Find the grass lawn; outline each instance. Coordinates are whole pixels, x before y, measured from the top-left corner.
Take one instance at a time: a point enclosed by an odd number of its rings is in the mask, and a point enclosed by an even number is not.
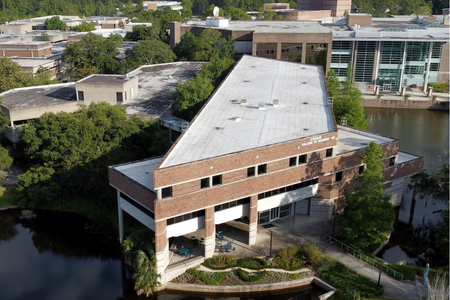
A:
[[[9,185],[5,186],[0,186],[0,208],[1,208],[9,206],[16,206],[17,204],[17,202],[15,201],[13,196],[15,191],[16,185]]]

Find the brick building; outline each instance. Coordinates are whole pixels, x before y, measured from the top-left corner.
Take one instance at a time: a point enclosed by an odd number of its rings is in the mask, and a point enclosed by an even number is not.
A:
[[[165,156],[109,167],[109,183],[117,190],[121,239],[123,235],[123,210],[155,232],[155,246],[158,272],[162,275],[162,283],[170,280],[172,275],[166,275],[171,253],[169,239],[204,229],[205,258],[212,257],[215,251],[216,225],[239,219],[248,220],[248,245],[255,244],[259,225],[295,214],[307,215],[313,218],[330,219],[343,190],[353,185],[357,176],[365,169],[360,158],[370,142],[374,141],[381,146],[386,155],[384,172],[386,193],[391,193],[393,204],[400,205],[404,178],[422,169],[423,159],[413,155],[399,152],[399,140],[363,131],[336,125],[321,68],[315,66],[244,55]]]

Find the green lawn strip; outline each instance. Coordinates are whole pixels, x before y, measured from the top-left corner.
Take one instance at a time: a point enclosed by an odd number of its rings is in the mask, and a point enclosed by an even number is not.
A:
[[[17,200],[14,196],[16,186],[15,184],[13,185],[0,186],[0,208],[8,207],[11,206],[17,206]]]

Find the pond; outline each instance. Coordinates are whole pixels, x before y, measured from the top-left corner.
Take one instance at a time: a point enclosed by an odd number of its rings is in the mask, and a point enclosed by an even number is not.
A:
[[[388,136],[398,138],[400,142],[400,147],[402,151],[425,157],[424,168],[431,173],[436,171],[444,159],[448,161],[448,157],[443,156],[444,150],[449,150],[449,112],[422,110],[397,109],[365,108],[365,112],[368,119],[368,130]],[[414,202],[411,192],[405,189],[403,195],[402,204],[396,211],[395,229],[388,244],[379,255],[390,263],[405,262],[412,265],[424,266],[428,262],[432,266],[448,265],[448,261],[442,260],[442,256],[437,246],[437,224],[442,221],[440,215],[433,212],[448,207],[443,202],[436,202],[429,198],[420,199],[418,196]]]
[[[70,299],[117,299],[126,300],[145,298],[136,296],[131,282],[121,261],[120,250],[116,230],[106,227],[100,223],[90,221],[78,215],[64,212],[7,210],[0,212],[0,255],[1,259],[0,278],[0,299],[5,300],[31,299],[35,300]],[[308,286],[274,293],[236,295],[230,295],[225,298],[221,295],[181,293],[163,291],[157,295],[157,299],[261,299],[294,299],[303,300],[316,299],[325,292],[317,287]]]

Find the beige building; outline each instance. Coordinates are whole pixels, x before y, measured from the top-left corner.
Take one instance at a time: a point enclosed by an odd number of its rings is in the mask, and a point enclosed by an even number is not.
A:
[[[351,12],[351,0],[297,0],[297,10],[332,10],[332,16],[336,16],[340,17],[345,15],[344,14],[347,10],[347,13]]]
[[[19,65],[19,66],[23,71],[32,73],[34,76],[40,68],[49,69],[51,78],[55,78],[60,72],[60,67],[62,59],[62,55],[55,55],[55,57],[42,59],[38,58],[12,58],[11,60]]]
[[[76,90],[77,100],[87,105],[91,104],[93,102],[106,102],[114,105],[118,103],[122,103],[134,98],[135,95],[138,94],[138,76],[120,75],[106,75],[94,74],[80,80],[76,84]]]
[[[17,56],[20,57],[40,57],[52,54],[52,46],[50,42],[42,41],[29,41],[25,42],[14,40],[12,41],[0,42],[0,56],[7,57]]]

